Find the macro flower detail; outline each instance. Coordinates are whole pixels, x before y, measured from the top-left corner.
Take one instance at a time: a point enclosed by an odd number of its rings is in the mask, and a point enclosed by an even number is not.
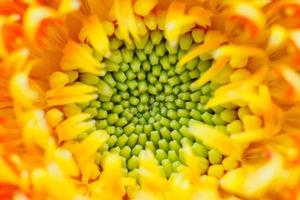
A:
[[[242,127],[242,123],[237,117],[236,110],[219,107],[212,109],[206,109],[205,104],[209,99],[213,90],[217,87],[217,83],[209,83],[195,90],[190,87],[195,80],[211,66],[211,59],[204,60],[194,59],[185,65],[186,71],[177,65],[178,61],[196,42],[200,43],[203,38],[194,39],[197,33],[204,37],[203,30],[198,29],[193,32],[186,34],[179,38],[179,45],[172,47],[163,39],[163,32],[158,30],[151,31],[142,36],[141,40],[131,47],[116,36],[110,39],[111,53],[104,61],[107,72],[103,77],[87,73],[79,73],[79,82],[98,88],[99,95],[97,99],[88,103],[78,104],[69,104],[64,107],[67,113],[74,109],[90,114],[90,119],[96,119],[95,123],[96,129],[105,129],[110,136],[106,145],[101,148],[102,153],[111,152],[118,152],[124,158],[125,171],[129,171],[128,175],[137,176],[138,158],[141,151],[147,149],[152,151],[162,168],[162,173],[168,177],[185,161],[183,147],[186,143],[190,145],[196,155],[202,158],[198,162],[204,174],[209,166],[209,159],[211,164],[221,164],[222,156],[219,151],[205,147],[201,141],[196,141],[188,128],[190,120],[197,120],[226,129],[226,124],[229,132],[238,132]],[[223,174],[224,169],[220,168],[219,174]],[[209,170],[212,174],[214,170]]]
[[[0,199],[105,199],[109,200],[128,199],[167,199],[299,199],[299,138],[298,134],[300,83],[299,68],[299,40],[298,19],[299,1],[237,0],[233,1],[221,0],[183,1],[167,0],[84,0],[32,1],[2,1],[0,5],[0,100]]]

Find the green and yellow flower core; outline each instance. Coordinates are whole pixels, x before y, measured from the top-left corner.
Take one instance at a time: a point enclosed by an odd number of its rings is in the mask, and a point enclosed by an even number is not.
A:
[[[284,199],[296,199],[300,197],[299,186],[300,169],[298,165],[300,156],[299,140],[300,98],[299,51],[299,23],[296,19],[299,14],[300,3],[296,0],[286,1],[248,0],[214,0],[192,1],[152,0],[107,0],[9,1],[4,0],[0,6],[0,199],[95,199],[116,200],[131,199],[135,200],[228,199],[271,199],[275,196]]]
[[[177,65],[179,59],[194,46],[204,41],[204,30],[196,29],[191,32],[184,34],[179,40],[179,45],[171,47],[163,37],[163,32],[159,30],[150,31],[136,44],[129,45],[115,36],[111,36],[110,43],[111,55],[103,60],[106,65],[106,74],[100,77],[87,73],[79,73],[78,82],[97,87],[100,96],[95,100],[80,104],[71,104],[64,106],[65,114],[72,115],[72,109],[78,108],[84,113],[90,114],[90,118],[95,120],[96,129],[105,129],[110,136],[107,142],[101,149],[100,153],[117,152],[123,157],[124,166],[129,176],[137,176],[137,172],[140,152],[147,149],[152,151],[162,168],[162,174],[169,177],[171,173],[184,163],[184,155],[183,146],[188,144],[199,158],[199,164],[202,172],[219,177],[224,173],[224,168],[221,164],[223,159],[222,153],[215,149],[211,149],[203,144],[201,140],[196,140],[188,128],[190,120],[196,120],[215,126],[232,134],[243,131],[242,119],[238,117],[238,108],[230,105],[226,108],[221,106],[210,109],[204,107],[214,91],[217,87],[217,83],[210,82],[199,88],[192,88],[192,83],[198,79],[210,67],[212,60],[204,58],[196,58],[189,62],[183,68]],[[89,133],[77,136],[82,139]],[[236,160],[234,168],[239,164]]]

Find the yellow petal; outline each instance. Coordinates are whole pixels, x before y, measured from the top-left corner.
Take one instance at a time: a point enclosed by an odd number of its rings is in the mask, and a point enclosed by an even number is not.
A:
[[[47,91],[46,95],[47,99],[47,106],[63,105],[67,104],[83,102],[88,102],[88,101],[96,99],[98,95],[96,94],[97,88],[88,85],[82,84],[75,84],[73,85],[67,86],[59,88],[57,88]]]
[[[61,66],[62,70],[66,71],[75,70],[79,70],[82,72],[86,72],[91,73],[96,75],[100,75],[104,73],[104,65],[98,61],[86,47],[71,40],[66,44],[66,45],[63,51],[64,55],[61,60]]]
[[[22,119],[23,127],[23,135],[25,143],[26,144],[30,146],[34,145],[38,145],[40,147],[46,150],[48,146],[50,141],[51,141],[50,136],[50,130],[47,123],[44,114],[45,113],[41,110],[32,110],[26,112],[21,115]]]
[[[83,23],[83,26],[79,34],[79,40],[83,42],[87,40],[92,46],[99,54],[104,56],[107,57],[110,55],[109,42],[107,35],[102,24],[96,16],[90,16],[92,17],[88,17]]]
[[[59,6],[58,11],[63,14],[69,13],[69,12],[77,10],[80,6],[80,2],[77,0],[62,0]]]
[[[91,101],[97,99],[98,95],[96,94],[84,94],[80,95],[76,95],[68,97],[51,98],[47,100],[47,107],[62,105],[70,104],[75,103],[83,103]]]
[[[138,15],[143,16],[147,16],[156,5],[157,5],[158,1],[156,0],[137,0],[136,2],[135,0],[134,7],[134,12]]]
[[[165,21],[164,30],[164,34],[166,38],[171,44],[172,45],[176,45],[182,30],[183,29],[187,26],[189,26],[194,23],[194,21],[193,17],[185,14],[186,4],[181,2],[173,2],[169,7],[167,13]]]
[[[166,199],[169,200],[179,200],[184,199],[189,200],[187,199],[192,199],[192,195],[193,193],[191,184],[187,178],[181,174],[180,173],[178,174],[174,174],[170,177],[169,181],[170,185],[170,189],[166,191]],[[197,178],[199,178],[198,176]]]
[[[140,156],[140,170],[139,168],[141,179],[141,185],[143,189],[151,191],[160,193],[164,191],[168,186],[167,180],[160,175],[160,170],[158,166],[157,160],[153,157],[152,153],[148,151],[144,151]]]
[[[191,87],[195,89],[198,88],[199,88],[208,82],[218,74],[225,66],[229,60],[227,57],[222,57],[224,58],[217,59],[213,64],[199,79],[192,83]]]
[[[139,39],[139,34],[133,11],[132,1],[130,0],[115,0],[114,3],[114,12],[116,16],[118,23],[118,27],[120,30],[121,37],[127,42],[131,45],[132,41],[130,37],[130,34],[133,38],[133,39],[138,41]]]
[[[79,85],[74,85],[68,86],[61,88],[56,88],[48,91],[46,95],[48,97],[46,98],[54,97],[56,98],[68,96],[75,95],[82,93],[92,93],[96,91],[97,91],[97,87],[96,89],[95,87],[83,84],[77,84]]]
[[[286,41],[288,37],[288,33],[286,29],[283,27],[279,25],[274,25],[271,27],[270,36],[268,42],[267,51],[271,53],[279,48],[283,46]]]
[[[282,159],[279,155],[273,154],[272,155],[271,159],[264,164],[257,167],[253,166],[247,166],[233,170],[224,175],[220,182],[221,183],[221,187],[227,191],[243,196],[247,198],[253,198],[258,197],[264,193],[272,184],[282,169],[283,166]]]
[[[208,53],[215,49],[220,45],[226,41],[226,38],[220,33],[216,31],[208,31],[205,35],[204,43],[196,47],[191,50],[180,59],[178,63],[178,66],[182,66],[185,64],[198,56]]]
[[[77,160],[81,163],[83,163],[91,157],[97,153],[97,151],[104,143],[108,138],[106,131],[102,130],[98,130],[93,132],[80,143],[76,149],[77,150],[74,150],[77,157]]]
[[[52,89],[55,88],[59,88],[65,86],[69,81],[69,76],[67,74],[57,71],[59,72],[56,72],[52,73],[50,77],[49,78],[49,84]]]
[[[55,108],[52,109],[48,111],[47,110],[46,117],[47,121],[51,127],[55,127],[63,120],[64,116],[64,114],[59,110]]]
[[[263,50],[259,48],[251,46],[235,45],[225,45],[220,47],[215,51],[213,53],[213,57],[216,59],[218,59],[222,57],[227,57],[231,56],[240,57],[257,57],[264,58],[265,54]]]
[[[55,162],[59,165],[64,173],[74,177],[79,175],[79,172],[77,164],[73,158],[71,152],[67,150],[63,149],[56,149],[54,154],[54,158]]]
[[[18,184],[19,180],[18,176],[17,175],[9,165],[5,161],[1,156],[0,158],[0,182],[15,184]]]
[[[103,170],[100,177],[99,176],[99,180],[92,184],[93,190],[95,197],[101,197],[101,199],[108,200],[119,200],[123,199],[124,196],[126,191],[125,190],[125,186],[123,181],[121,169],[122,169],[122,164],[120,156],[116,154],[109,154],[105,156],[103,164]]]
[[[59,141],[63,141],[73,139],[75,139],[79,134],[92,129],[94,127],[95,121],[85,121],[91,116],[88,114],[79,114],[74,116],[73,116],[65,120],[57,126],[56,130],[59,140]]]
[[[16,102],[25,107],[32,107],[35,102],[37,101],[38,97],[38,93],[30,87],[28,75],[29,74],[22,72],[15,74],[12,79],[11,82],[10,86],[12,95]]]
[[[205,144],[213,148],[215,148],[219,150],[222,154],[232,156],[238,159],[240,159],[241,156],[243,152],[243,150],[245,150],[247,146],[248,145],[243,143],[241,144],[237,144],[224,133],[213,127],[199,122],[194,121],[190,123],[190,128],[191,132],[194,136],[195,137],[201,140]]]
[[[107,132],[100,130],[93,132],[77,145],[76,146],[74,150],[74,153],[79,165],[82,175],[82,182],[84,183],[88,183],[89,179],[91,178],[95,179],[98,174],[99,176],[99,171],[98,167],[95,162],[95,157],[97,153],[97,151],[104,143],[108,138]]]

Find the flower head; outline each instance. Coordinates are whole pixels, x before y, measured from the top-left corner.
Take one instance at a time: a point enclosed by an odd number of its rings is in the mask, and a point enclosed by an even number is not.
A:
[[[283,1],[253,0],[249,1],[205,0],[200,1],[114,0],[4,1],[0,4],[0,187],[5,189],[0,192],[1,199],[183,199],[271,199],[275,196],[284,199],[299,199],[299,143],[298,128],[300,90],[299,61],[299,4],[297,0]]]

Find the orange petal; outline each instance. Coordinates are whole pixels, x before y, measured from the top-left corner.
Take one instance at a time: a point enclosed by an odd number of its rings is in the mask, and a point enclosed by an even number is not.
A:
[[[298,100],[300,97],[300,77],[298,73],[294,70],[288,66],[284,65],[280,65],[276,67],[279,72],[283,77],[289,84],[292,87],[293,91],[293,95],[294,94],[292,98],[294,98]]]
[[[236,3],[230,8],[228,13],[230,22],[237,22],[249,29],[250,32],[253,37],[258,36],[260,32],[264,29],[265,23],[265,18],[261,10],[247,3]]]
[[[47,7],[39,6],[33,6],[26,10],[26,12],[24,18],[24,30],[25,34],[31,42],[35,44],[36,42],[36,35],[43,21],[45,20],[53,17],[57,15],[56,14],[55,10],[51,9]]]
[[[191,8],[190,8],[188,12],[191,16],[193,16],[195,21],[197,25],[202,27],[205,28],[211,27],[211,18],[213,14],[208,10],[203,8],[204,7],[196,6]]]

